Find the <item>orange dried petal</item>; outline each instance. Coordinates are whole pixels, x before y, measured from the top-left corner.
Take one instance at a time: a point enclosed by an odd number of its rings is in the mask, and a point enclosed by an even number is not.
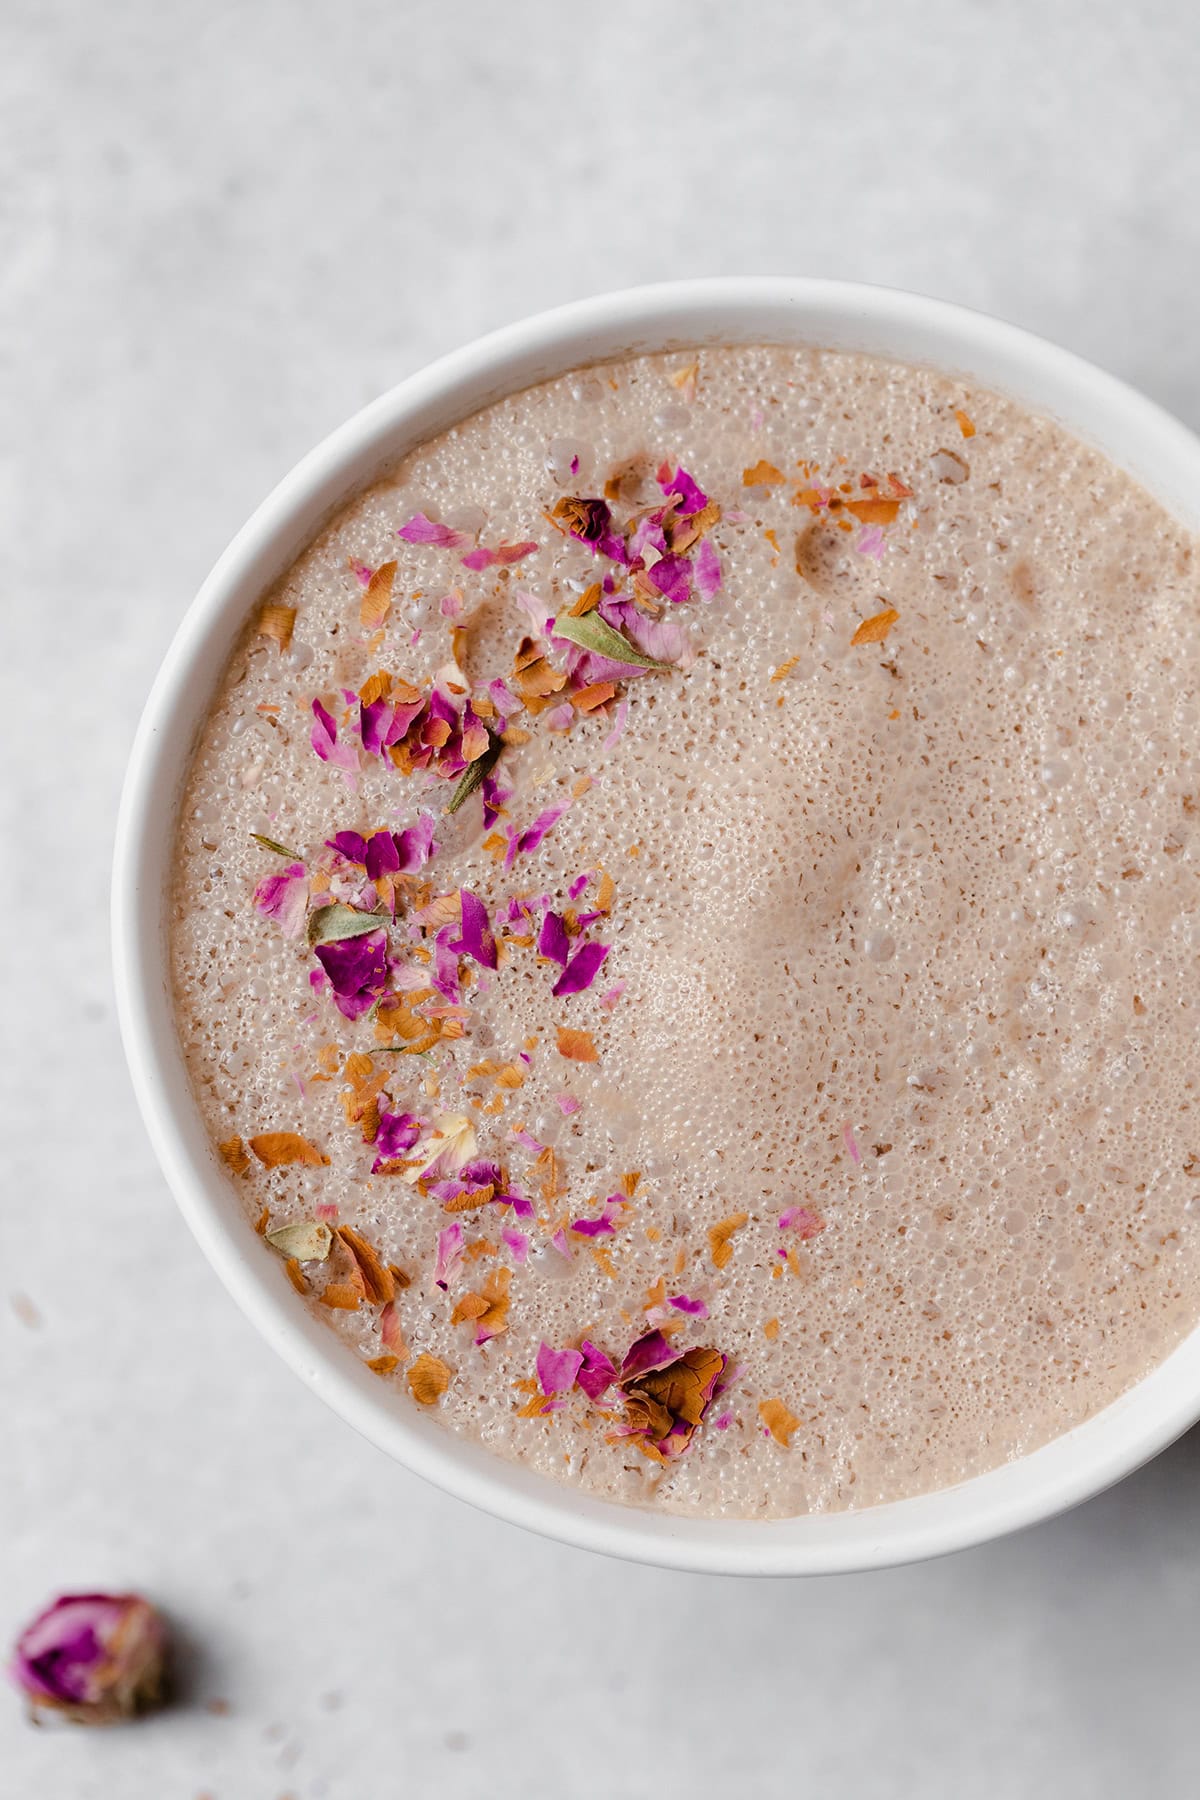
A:
[[[391,691],[391,676],[387,670],[379,670],[370,676],[358,691],[358,696],[364,705],[369,705],[378,700],[390,697]]]
[[[609,681],[600,681],[588,685],[575,691],[571,696],[570,704],[582,713],[589,713],[604,705],[614,697],[617,691],[616,683]]]
[[[389,1268],[382,1262],[374,1248],[357,1230],[345,1225],[336,1227],[336,1234],[349,1251],[359,1269],[367,1299],[376,1304],[390,1303],[395,1297],[395,1283]]]
[[[235,1175],[245,1174],[250,1165],[250,1158],[240,1136],[235,1136],[218,1144],[218,1150],[222,1159]]]
[[[771,1398],[759,1403],[758,1410],[759,1414],[774,1440],[785,1448],[790,1447],[791,1436],[799,1427],[801,1422],[779,1398]]]
[[[295,1164],[311,1167],[328,1166],[329,1158],[316,1149],[305,1137],[293,1132],[270,1132],[256,1135],[249,1140],[249,1148],[267,1168]]]
[[[285,1271],[292,1286],[300,1295],[307,1295],[309,1291],[309,1285],[297,1259],[293,1257],[286,1260],[285,1265]]]
[[[360,1305],[363,1295],[358,1285],[352,1282],[329,1282],[319,1296],[320,1304],[332,1310],[356,1311]]]
[[[599,1056],[591,1034],[585,1031],[571,1028],[559,1027],[557,1033],[557,1047],[560,1054],[566,1059],[589,1063],[598,1062]]]
[[[724,1268],[729,1264],[733,1253],[730,1238],[748,1222],[748,1214],[742,1212],[728,1217],[708,1229],[711,1259],[715,1268],[719,1270]]]
[[[778,484],[784,482],[786,477],[776,466],[764,459],[760,459],[756,464],[743,470],[742,483],[747,487]]]
[[[960,431],[964,439],[972,438],[976,432],[976,428],[970,417],[961,409],[955,409],[955,418],[959,426]]]
[[[258,633],[277,642],[281,653],[288,651],[292,640],[296,616],[296,609],[276,602],[268,602],[260,610],[257,625]]]
[[[400,1359],[396,1354],[385,1353],[368,1360],[366,1365],[371,1371],[380,1375],[390,1375],[399,1365]]]
[[[452,1378],[452,1371],[441,1359],[423,1352],[407,1371],[408,1384],[414,1400],[420,1405],[430,1406],[436,1403],[448,1389]]]
[[[900,501],[896,498],[872,497],[850,500],[845,503],[845,509],[855,517],[860,524],[868,524],[889,525],[894,522],[899,509]]]
[[[453,1326],[466,1321],[472,1321],[482,1318],[489,1310],[490,1303],[483,1294],[471,1291],[464,1294],[457,1301],[453,1309],[450,1322]]]
[[[400,1358],[407,1358],[408,1352],[403,1336],[399,1314],[394,1302],[389,1302],[381,1312],[379,1322],[381,1340],[387,1351]]]
[[[365,629],[374,630],[384,625],[391,610],[393,586],[398,564],[393,560],[380,565],[374,572],[362,597],[360,607],[360,620]]]
[[[568,616],[575,617],[582,617],[595,609],[598,605],[602,596],[602,584],[597,582],[589,585],[569,609]]]
[[[899,617],[898,611],[890,606],[882,612],[861,622],[851,638],[851,647],[884,642]]]

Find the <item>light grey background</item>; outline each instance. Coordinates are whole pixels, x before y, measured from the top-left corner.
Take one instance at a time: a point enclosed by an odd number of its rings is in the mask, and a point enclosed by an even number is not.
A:
[[[567,6],[527,0],[312,0],[0,0],[0,563],[4,857],[0,1035],[0,1637],[63,1585],[137,1584],[166,1604],[183,1632],[189,1704],[155,1722],[106,1734],[32,1732],[0,1694],[1,1800],[466,1800],[640,1800],[644,1796],[1086,1800],[1193,1794],[1200,1554],[1196,1433],[1111,1495],[1019,1539],[926,1568],[804,1585],[690,1579],[617,1566],[532,1540],[435,1495],[358,1440],[303,1390],[235,1312],[179,1221],[145,1143],[120,1056],[107,970],[106,891],[111,825],[135,713],[182,610],[216,554],[276,478],[330,427],[428,358],[518,314],[611,286],[700,272],[811,272],[900,284],[987,308],[1074,345],[1199,424],[1200,36],[1186,5],[1069,0]]]

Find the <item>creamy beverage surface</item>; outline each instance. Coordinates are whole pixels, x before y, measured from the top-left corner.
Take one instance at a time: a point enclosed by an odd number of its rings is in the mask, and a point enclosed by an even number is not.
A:
[[[1200,1316],[1200,1124],[1195,1101],[1200,925],[1200,582],[1192,539],[1134,481],[1054,424],[1005,399],[923,370],[847,354],[721,347],[590,368],[505,399],[417,450],[337,516],[249,619],[202,731],[177,823],[172,951],[178,1029],[202,1116],[246,1211],[247,1254],[270,1259],[401,1408],[427,1407],[450,1430],[600,1496],[702,1515],[773,1516],[865,1506],[951,1485],[1035,1448],[1107,1405],[1169,1352]]]

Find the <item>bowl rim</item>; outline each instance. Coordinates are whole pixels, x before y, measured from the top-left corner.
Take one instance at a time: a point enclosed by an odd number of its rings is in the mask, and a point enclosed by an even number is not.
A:
[[[850,1572],[914,1561],[975,1545],[1055,1515],[1102,1490],[1159,1452],[1200,1417],[1200,1327],[1111,1405],[1040,1449],[953,1487],[869,1508],[780,1520],[691,1518],[600,1500],[497,1456],[388,1395],[382,1384],[300,1303],[255,1238],[199,1124],[174,1032],[165,949],[165,846],[192,744],[173,726],[190,711],[202,718],[247,606],[345,499],[431,432],[547,375],[627,353],[741,341],[851,348],[930,366],[1012,394],[1103,449],[1195,529],[1200,527],[1200,439],[1147,397],[1069,351],[979,312],[896,289],[809,278],[748,276],[694,279],[605,293],[517,321],[446,354],[389,390],[328,435],[279,482],[226,548],[183,616],[146,702],[132,748],[121,797],[112,870],[112,955],[120,1030],[138,1104],[161,1168],[195,1237],[235,1302],[308,1386],[371,1442],[446,1492],[543,1536],[633,1561],[698,1572],[774,1575]]]

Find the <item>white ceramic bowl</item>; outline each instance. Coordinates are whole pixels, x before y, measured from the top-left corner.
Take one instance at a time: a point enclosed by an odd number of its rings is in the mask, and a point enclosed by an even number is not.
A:
[[[442,1488],[506,1519],[569,1543],[651,1563],[710,1572],[789,1574],[848,1571],[914,1560],[974,1544],[1048,1517],[1100,1491],[1162,1449],[1200,1416],[1200,1330],[1119,1401],[1041,1450],[953,1488],[861,1511],[770,1521],[682,1519],[601,1501],[495,1457],[389,1391],[293,1295],[276,1257],[255,1237],[213,1152],[187,1082],[173,1026],[167,966],[165,888],[174,814],[190,751],[229,652],[251,607],[337,507],[413,446],[503,395],[588,362],[634,353],[707,344],[763,342],[848,348],[934,366],[1006,393],[1058,420],[1130,472],[1191,528],[1200,530],[1200,440],[1141,395],[1071,354],[1007,325],[947,304],[889,290],[813,280],[738,277],[649,287],[588,300],[508,327],[441,359],[361,411],[302,461],[264,502],[221,558],[181,623],[146,706],[129,766],[117,834],[113,892],[115,977],[122,1031],[138,1099],[161,1165],[192,1230],[231,1294],[278,1352],[341,1416],[377,1445]]]

